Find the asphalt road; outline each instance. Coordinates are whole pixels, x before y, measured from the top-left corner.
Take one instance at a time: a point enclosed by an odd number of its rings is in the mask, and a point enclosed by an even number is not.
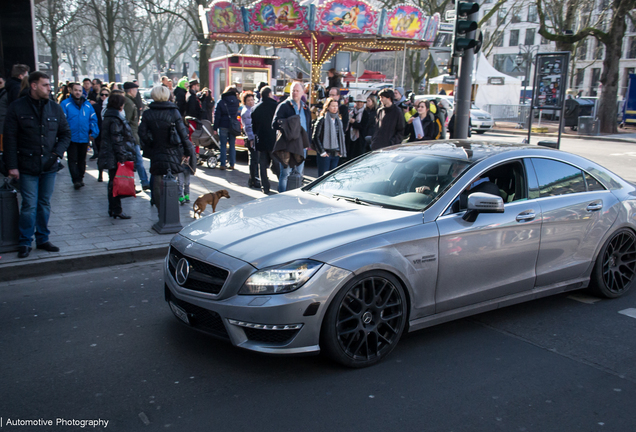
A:
[[[163,298],[162,263],[154,262],[0,285],[0,412],[5,430],[38,431],[86,430],[90,427],[7,427],[7,419],[99,419],[110,421],[106,430],[121,431],[436,431],[607,431],[628,432],[636,429],[636,319],[618,312],[636,308],[636,291],[621,298],[587,303],[561,295],[499,310],[406,335],[391,356],[377,366],[361,370],[345,369],[320,356],[296,357],[271,357],[244,351],[189,329],[173,316]],[[584,302],[599,299],[583,297]]]

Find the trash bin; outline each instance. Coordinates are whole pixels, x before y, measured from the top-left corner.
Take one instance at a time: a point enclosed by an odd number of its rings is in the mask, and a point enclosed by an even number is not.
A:
[[[594,101],[585,99],[567,99],[565,102],[565,109],[564,126],[569,127],[573,130],[577,130],[579,123],[578,118],[582,116],[592,116],[594,108]]]
[[[582,116],[578,118],[578,135],[592,135],[597,136],[600,132],[600,122],[592,116]]]

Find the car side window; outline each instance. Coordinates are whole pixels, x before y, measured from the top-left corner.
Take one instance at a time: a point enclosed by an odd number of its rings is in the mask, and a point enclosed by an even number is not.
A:
[[[473,179],[469,186],[457,197],[446,214],[455,213],[466,210],[467,199],[470,194],[476,192],[482,192],[487,193],[501,197],[505,203],[510,203],[516,201],[523,200],[528,198],[526,177],[524,167],[520,161],[513,161],[495,167],[485,172],[478,177]]]
[[[588,173],[584,172],[585,179],[587,184],[587,190],[590,191],[601,191],[605,190],[605,189],[601,183]]]
[[[533,158],[532,160],[538,180],[540,197],[556,196],[560,195],[584,192],[587,191],[586,183],[583,171],[566,163],[548,159]]]

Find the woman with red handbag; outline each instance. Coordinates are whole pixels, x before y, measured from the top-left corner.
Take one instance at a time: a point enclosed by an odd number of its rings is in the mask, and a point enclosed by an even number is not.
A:
[[[134,183],[134,175],[133,168],[125,166],[127,161],[132,163],[128,165],[134,166],[134,141],[131,129],[124,117],[123,109],[125,102],[125,97],[120,94],[111,95],[108,99],[107,108],[104,114],[102,125],[102,141],[98,159],[98,168],[108,170],[109,177],[108,190],[109,216],[122,219],[128,219],[132,217],[123,213],[121,205],[121,196],[135,196]],[[123,188],[113,188],[116,176],[123,181]],[[132,183],[132,190],[124,190],[127,183]],[[128,176],[124,174],[128,168],[132,172]]]

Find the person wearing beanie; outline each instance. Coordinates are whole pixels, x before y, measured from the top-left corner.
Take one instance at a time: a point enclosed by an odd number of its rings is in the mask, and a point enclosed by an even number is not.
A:
[[[186,106],[186,96],[188,92],[188,81],[187,77],[183,77],[178,81],[177,88],[175,88],[173,93],[175,98],[175,102],[183,118],[185,114]]]

